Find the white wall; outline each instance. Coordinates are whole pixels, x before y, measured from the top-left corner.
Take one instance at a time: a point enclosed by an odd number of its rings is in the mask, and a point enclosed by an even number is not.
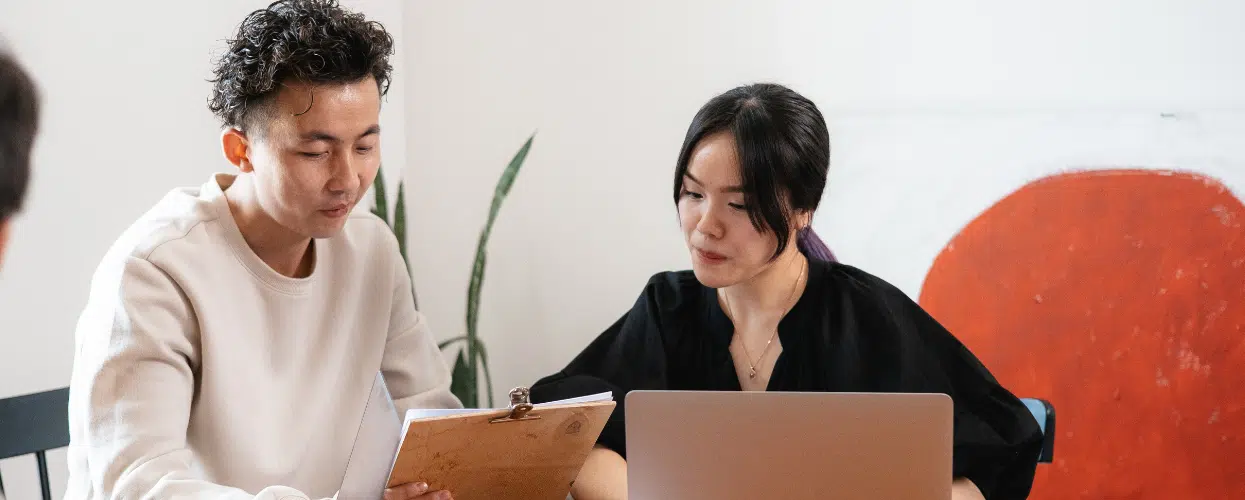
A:
[[[689,118],[704,100],[729,86],[758,79],[786,82],[817,101],[830,117],[835,147],[830,192],[816,223],[839,255],[915,293],[933,254],[971,215],[1026,180],[1070,164],[1192,165],[1226,180],[1241,194],[1245,136],[1245,4],[1232,0],[1177,0],[1005,2],[980,0],[795,1],[641,0],[619,3],[537,0],[527,2],[356,0],[399,37],[396,80],[382,114],[385,164],[390,172],[402,169],[408,182],[412,261],[422,307],[441,337],[461,334],[471,255],[497,175],[528,134],[539,129],[534,148],[494,231],[480,324],[490,349],[497,394],[556,369],[631,305],[646,278],[656,271],[687,266],[670,197],[672,163]],[[17,0],[0,2],[0,35],[9,40],[45,90],[45,124],[36,152],[33,190],[0,277],[0,397],[64,386],[69,379],[73,328],[93,267],[117,233],[173,185],[197,184],[226,166],[217,152],[216,124],[205,107],[211,57],[244,14],[266,0],[198,2]],[[12,499],[35,497],[33,459],[0,462]],[[63,454],[52,455],[58,495],[63,484]]]
[[[34,177],[26,210],[18,217],[0,283],[0,398],[67,386],[72,362],[73,328],[86,297],[90,276],[106,249],[125,227],[174,186],[202,184],[212,172],[232,169],[219,153],[218,124],[207,108],[211,64],[246,13],[269,4],[267,0],[173,2],[153,0],[104,1],[74,0],[0,1],[0,35],[31,70],[43,93],[43,122],[35,153]],[[382,112],[382,154],[386,163],[404,163],[402,22],[400,0],[355,0],[342,3],[362,7],[398,37],[397,78]],[[33,458],[6,460],[0,466],[11,499],[38,498]],[[57,497],[64,486],[64,455],[61,449],[50,456]]]
[[[1070,166],[1178,166],[1200,168],[1243,190],[1245,114],[1245,3],[1235,1],[1124,0],[1027,2],[978,0],[779,1],[645,0],[621,2],[463,0],[411,3],[405,13],[408,47],[407,121],[413,264],[422,307],[441,336],[461,334],[471,254],[499,171],[530,131],[539,129],[534,148],[494,231],[479,324],[491,355],[496,395],[556,370],[629,307],[652,272],[688,266],[671,201],[673,163],[687,123],[704,100],[734,85],[759,80],[784,82],[815,100],[829,116],[833,142],[831,185],[815,224],[840,257],[890,280],[915,297],[929,264],[942,245],[975,214],[1030,179]]]

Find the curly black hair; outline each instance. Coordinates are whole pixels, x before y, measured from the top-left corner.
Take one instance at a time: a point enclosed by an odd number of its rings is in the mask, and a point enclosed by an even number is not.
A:
[[[392,69],[388,58],[393,52],[393,39],[380,23],[368,20],[361,14],[347,11],[339,6],[336,0],[277,0],[264,9],[254,11],[243,20],[234,39],[228,41],[228,51],[219,58],[214,68],[213,89],[207,107],[227,126],[245,130],[254,125],[281,84],[290,81],[313,84],[357,82],[369,76],[374,77],[382,96],[387,93]]]
[[[30,176],[30,161],[32,148],[39,124],[39,94],[34,81],[13,55],[0,50],[0,223],[21,210]]]

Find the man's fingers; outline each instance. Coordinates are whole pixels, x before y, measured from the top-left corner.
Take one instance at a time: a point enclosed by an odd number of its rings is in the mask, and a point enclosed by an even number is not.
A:
[[[429,486],[425,483],[408,483],[392,488],[386,489],[384,493],[384,500],[452,500],[452,495],[447,491],[438,491],[428,492]]]
[[[427,491],[428,487],[427,483],[408,483],[392,488],[386,489],[384,493],[384,500],[407,500],[419,497]]]

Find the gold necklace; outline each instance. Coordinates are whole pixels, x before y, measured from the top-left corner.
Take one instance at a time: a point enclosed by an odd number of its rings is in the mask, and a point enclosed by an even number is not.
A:
[[[767,353],[772,343],[775,339],[778,333],[777,326],[775,330],[767,342],[763,350],[755,362],[751,360],[752,357],[745,342],[741,339],[740,345],[745,350],[746,359],[749,363],[749,379],[757,377],[757,371],[756,366],[764,357]],[[788,301],[791,302],[794,297],[794,294],[807,269],[807,260],[802,268],[800,274],[794,282]],[[729,301],[729,297],[723,292],[723,299],[727,309],[727,314],[729,319],[734,323],[734,316]],[[794,306],[793,302],[784,313],[784,316]]]

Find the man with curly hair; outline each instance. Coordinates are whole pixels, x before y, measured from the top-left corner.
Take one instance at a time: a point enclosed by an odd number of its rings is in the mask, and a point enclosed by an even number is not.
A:
[[[12,54],[0,49],[0,264],[9,238],[11,221],[22,207],[30,175],[30,157],[38,125],[38,92],[30,76]]]
[[[214,175],[200,186],[174,189],[120,236],[98,267],[76,333],[76,349],[70,392],[69,500],[125,498],[300,499],[334,497],[341,483],[375,375],[381,372],[398,409],[461,407],[449,389],[450,372],[423,317],[414,307],[411,284],[393,232],[377,216],[355,208],[373,181],[380,162],[379,109],[390,79],[392,40],[382,26],[327,0],[283,0],[248,15],[216,66],[209,108],[220,118],[222,154],[237,171]],[[412,484],[386,491],[386,498],[449,499],[448,492],[428,492],[424,484]]]

